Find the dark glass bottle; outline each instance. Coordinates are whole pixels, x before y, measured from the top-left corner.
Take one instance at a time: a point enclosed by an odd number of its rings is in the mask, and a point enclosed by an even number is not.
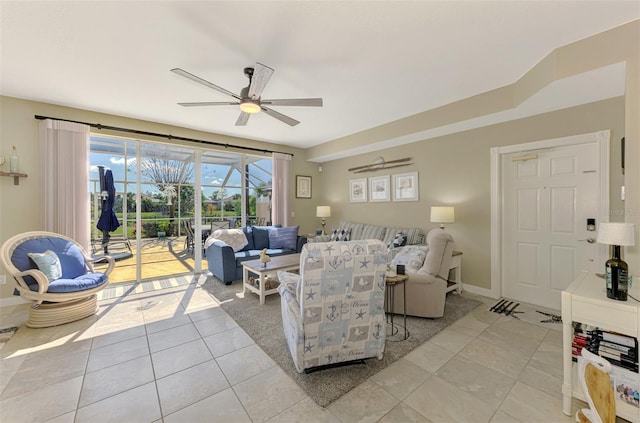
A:
[[[605,263],[606,271],[606,279],[607,297],[613,299],[621,301],[627,301],[628,289],[628,265],[620,257],[620,246],[613,245],[613,250],[612,257]]]

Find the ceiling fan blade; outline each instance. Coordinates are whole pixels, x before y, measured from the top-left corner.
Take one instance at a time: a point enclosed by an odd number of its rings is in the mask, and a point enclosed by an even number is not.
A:
[[[273,106],[300,106],[323,107],[323,98],[301,98],[299,99],[279,99],[261,100],[261,104],[265,104]]]
[[[239,100],[241,100],[241,97],[225,89],[207,81],[192,74],[180,68],[175,68],[170,70],[177,74],[207,87],[215,90],[222,93],[230,96]]]
[[[262,106],[261,109],[267,114],[291,126],[295,126],[299,124],[300,122],[294,119],[269,108]]]
[[[186,107],[211,106],[224,105],[238,105],[241,103],[237,102],[181,102],[176,104]]]
[[[241,112],[235,124],[237,126],[246,126],[247,123],[250,116],[250,114],[249,113]]]
[[[260,63],[256,63],[248,92],[248,96],[253,99],[258,99],[261,95],[262,92],[269,81],[275,70]]]

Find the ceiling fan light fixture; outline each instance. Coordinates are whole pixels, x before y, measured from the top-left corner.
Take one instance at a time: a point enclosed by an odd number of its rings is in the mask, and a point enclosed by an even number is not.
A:
[[[249,114],[253,114],[257,113],[261,111],[261,109],[260,105],[255,102],[251,100],[243,100],[243,101],[240,105],[240,107],[241,111]]]
[[[262,111],[269,116],[278,120],[292,127],[298,125],[300,122],[266,106],[299,106],[322,107],[323,103],[322,98],[273,99],[262,101],[261,94],[275,70],[256,61],[256,67],[248,67],[243,70],[249,81],[249,85],[241,89],[240,96],[188,72],[180,68],[171,69],[171,71],[180,76],[233,98],[236,101],[222,102],[182,102],[177,104],[184,107],[230,105],[239,105],[241,112],[236,122],[235,126],[245,126],[251,115]]]

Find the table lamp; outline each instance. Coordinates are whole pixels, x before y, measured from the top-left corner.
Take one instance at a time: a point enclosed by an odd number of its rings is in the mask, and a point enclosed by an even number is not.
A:
[[[606,261],[605,268],[606,287],[607,297],[613,299],[626,302],[628,294],[628,264],[621,259],[620,246],[631,246],[635,245],[635,225],[630,223],[601,223],[598,233],[597,240],[598,243],[607,244],[612,246],[612,257]]]
[[[331,217],[331,207],[329,206],[317,206],[316,211],[316,216],[322,218],[321,222],[322,230],[322,235],[326,235],[325,230],[326,221],[325,218],[330,217]]]
[[[440,223],[440,228],[444,230],[444,223],[451,223],[455,222],[455,218],[454,207],[448,206],[437,206],[431,207],[430,220],[433,223]]]

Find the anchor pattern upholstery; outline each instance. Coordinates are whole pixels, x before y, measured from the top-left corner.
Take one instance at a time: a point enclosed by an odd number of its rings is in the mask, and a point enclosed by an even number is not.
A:
[[[299,275],[279,271],[281,303],[284,331],[291,354],[297,370],[301,372],[311,368],[373,357],[382,358],[386,339],[384,306],[385,274],[387,259],[387,248],[381,240],[341,241],[307,244],[302,248]]]

